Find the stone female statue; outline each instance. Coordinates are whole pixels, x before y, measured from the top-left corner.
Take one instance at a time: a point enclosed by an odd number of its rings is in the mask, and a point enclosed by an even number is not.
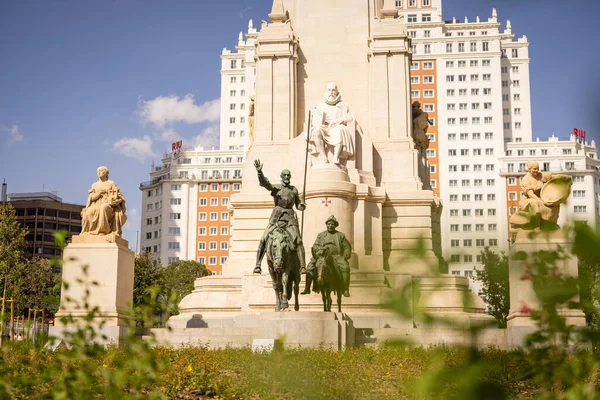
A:
[[[528,230],[547,226],[551,228],[558,228],[556,224],[559,216],[560,204],[565,201],[570,193],[572,179],[569,175],[544,173],[539,171],[539,163],[535,161],[528,161],[527,165],[529,172],[521,179],[521,186],[523,193],[523,198],[519,205],[519,212],[511,216],[510,223],[517,226]]]
[[[81,211],[82,221],[82,235],[103,235],[114,234],[121,237],[122,231],[122,227],[127,219],[125,212],[126,210],[126,202],[119,188],[113,181],[108,179],[109,171],[107,167],[102,166],[97,169],[98,181],[94,183],[89,191],[86,207]]]

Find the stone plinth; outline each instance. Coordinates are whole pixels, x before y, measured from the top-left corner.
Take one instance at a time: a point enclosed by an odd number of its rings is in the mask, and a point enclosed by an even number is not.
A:
[[[490,324],[490,326],[495,326],[495,318],[485,313],[486,306],[482,299],[469,289],[469,285],[468,278],[454,275],[440,275],[433,277],[424,277],[417,279],[420,295],[417,306],[425,313],[438,318],[442,318],[453,326],[464,328],[479,324]],[[415,321],[418,327],[426,326],[420,321]]]
[[[556,261],[560,271],[564,274],[576,277],[578,276],[578,260],[570,251],[572,243],[568,238],[562,237],[540,235],[534,238],[519,236],[510,250],[509,267],[510,297],[510,311],[506,321],[509,328],[518,326],[525,327],[535,326],[535,322],[529,318],[529,313],[522,310],[524,305],[531,309],[538,309],[540,306],[534,291],[530,280],[521,280],[526,271],[526,261],[518,260],[513,260],[512,257],[515,253],[523,251],[529,254],[539,251],[556,251],[560,246],[567,251],[565,253],[566,259]],[[567,319],[567,325],[585,326],[585,318],[583,312],[579,310],[569,310],[565,309],[560,311]]]
[[[212,348],[221,348],[226,346],[237,347],[251,346],[256,339],[266,339],[279,340],[287,347],[331,348],[337,350],[354,345],[354,328],[352,322],[344,313],[300,311],[301,312],[245,312],[234,316],[195,314],[186,326],[174,328],[170,331],[163,329],[152,329],[151,333],[155,336],[159,344],[174,345],[188,344],[197,345],[206,345]]]
[[[518,235],[514,245],[510,248],[509,255],[510,310],[507,320],[507,342],[509,348],[523,347],[527,335],[537,330],[535,321],[531,320],[529,311],[525,308],[534,309],[539,309],[540,305],[533,288],[531,280],[522,280],[526,270],[527,260],[513,260],[512,257],[515,253],[523,251],[529,254],[539,251],[556,251],[559,246],[565,249],[565,259],[557,261],[559,269],[562,273],[576,277],[578,276],[578,260],[570,251],[573,243],[558,231],[547,233],[542,232],[531,239],[525,234]],[[580,326],[585,326],[585,317],[582,311],[565,309],[558,310],[565,317],[567,325]]]
[[[134,261],[134,253],[126,247],[126,241],[122,239],[112,242],[106,236],[73,236],[73,242],[66,247],[63,255],[62,280],[69,285],[62,287],[60,308],[56,314],[57,325],[61,328],[61,317],[73,316],[77,325],[93,308],[98,307],[97,317],[93,321],[94,325],[103,325],[103,333],[116,341],[123,333],[128,324],[133,297]],[[72,326],[62,327],[71,330]],[[84,274],[84,265],[87,269]],[[83,303],[88,303],[86,308]]]

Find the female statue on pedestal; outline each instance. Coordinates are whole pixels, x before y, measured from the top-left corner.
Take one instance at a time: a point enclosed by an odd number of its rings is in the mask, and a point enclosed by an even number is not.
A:
[[[127,219],[125,212],[126,208],[126,202],[119,188],[113,181],[108,179],[109,171],[107,167],[101,166],[97,170],[99,180],[93,184],[89,192],[86,207],[81,211],[82,221],[82,235],[103,235],[114,234],[121,237],[122,231],[122,227]]]
[[[516,227],[526,230],[532,230],[538,228],[554,229],[558,228],[557,222],[559,217],[560,205],[565,202],[569,195],[572,183],[572,179],[569,175],[559,174],[543,173],[539,171],[539,163],[535,161],[531,160],[527,162],[528,172],[521,180],[521,185],[524,196],[519,205],[519,212],[512,215],[508,221]]]

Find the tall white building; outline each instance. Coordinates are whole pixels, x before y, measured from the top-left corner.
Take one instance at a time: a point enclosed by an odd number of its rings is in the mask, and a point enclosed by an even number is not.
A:
[[[221,55],[221,105],[220,128],[220,148],[228,150],[241,150],[248,149],[251,140],[250,136],[249,117],[251,97],[254,93],[254,88],[256,68],[254,58],[256,40],[258,33],[250,19],[245,41],[242,32],[239,33],[238,42],[234,52],[224,48]]]
[[[507,250],[508,245],[507,210],[504,185],[499,175],[500,158],[504,153],[504,143],[530,141],[532,136],[530,97],[528,42],[526,37],[515,40],[509,20],[502,29],[495,8],[489,18],[443,20],[441,0],[403,0],[395,2],[399,13],[406,22],[409,35],[412,39],[411,98],[421,103],[423,109],[429,113],[435,123],[428,132],[431,142],[428,156],[431,166],[431,185],[443,201],[442,226],[442,249],[444,257],[451,264],[450,269],[470,277],[477,266],[482,242],[498,251]]]
[[[219,274],[229,252],[230,225],[229,212],[229,196],[241,189],[241,168],[245,155],[245,150],[207,150],[201,147],[164,153],[160,166],[152,166],[150,173],[150,181],[141,183],[140,188],[142,194],[141,249],[154,255],[164,265],[179,260],[196,260],[204,264],[215,274]]]

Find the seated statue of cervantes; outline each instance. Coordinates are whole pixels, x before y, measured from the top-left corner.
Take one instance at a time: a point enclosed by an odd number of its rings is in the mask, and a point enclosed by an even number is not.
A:
[[[335,83],[328,83],[324,97],[324,101],[316,105],[312,111],[309,142],[311,154],[318,157],[320,163],[330,163],[327,154],[327,148],[332,148],[333,157],[332,162],[339,165],[342,160],[353,157],[354,153],[354,137],[356,128],[354,116],[351,113],[347,104],[341,100],[341,96]]]

